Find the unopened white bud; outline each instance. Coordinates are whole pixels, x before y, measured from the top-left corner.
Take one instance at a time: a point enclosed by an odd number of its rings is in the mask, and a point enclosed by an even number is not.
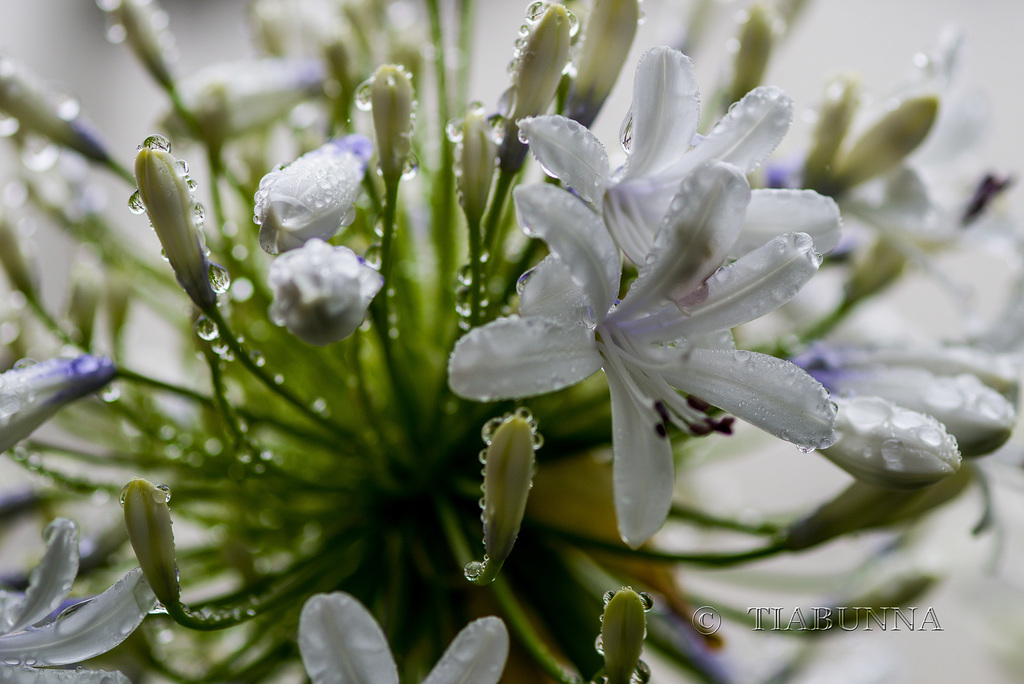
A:
[[[378,163],[381,174],[386,184],[396,183],[405,172],[411,150],[412,125],[415,101],[411,79],[403,66],[382,65],[372,77],[369,96],[378,151]]]
[[[605,665],[605,675],[607,684],[629,684],[634,681],[634,675],[640,662],[643,644],[646,633],[646,611],[648,606],[644,598],[628,587],[624,587],[612,595],[607,602],[602,616],[601,635],[601,647],[604,653]]]
[[[274,297],[269,314],[275,324],[286,326],[290,332],[309,344],[323,346],[351,335],[362,322],[371,301],[383,285],[383,276],[347,247],[340,246],[334,247],[314,237],[299,249],[290,251],[276,258],[271,266],[268,281]]]
[[[569,94],[566,105],[567,116],[587,127],[593,122],[607,98],[619,75],[635,36],[639,15],[639,0],[594,0],[587,17],[577,60],[577,73]]]
[[[479,223],[485,211],[497,160],[497,146],[492,138],[490,125],[482,107],[471,108],[462,122],[459,162],[461,171],[458,178],[460,195],[464,211],[470,224]]]
[[[175,560],[175,550],[169,510],[170,490],[164,485],[156,485],[138,477],[124,486],[119,500],[123,507],[128,537],[144,575],[153,592],[164,606],[170,608],[180,605],[180,588]]]

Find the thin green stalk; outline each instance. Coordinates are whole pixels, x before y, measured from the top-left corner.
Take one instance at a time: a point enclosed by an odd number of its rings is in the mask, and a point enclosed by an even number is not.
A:
[[[432,224],[438,260],[438,297],[447,312],[450,308],[452,293],[449,283],[454,272],[455,252],[453,206],[455,182],[454,173],[454,144],[447,138],[446,129],[452,107],[448,83],[448,72],[446,61],[445,39],[443,33],[438,0],[427,0],[432,40],[435,46],[434,59],[438,106],[438,139],[441,143],[441,161],[434,189]]]
[[[505,201],[508,195],[514,179],[517,173],[500,170],[487,214],[484,221],[484,235],[483,242],[484,248],[493,255],[496,247],[495,242],[499,229],[504,211]],[[497,263],[498,259],[492,259],[491,264]]]
[[[234,453],[247,444],[247,439],[239,424],[237,416],[228,401],[226,395],[226,390],[223,380],[223,372],[220,366],[220,359],[208,348],[203,350],[210,370],[211,382],[213,386],[215,401],[220,413],[232,436],[233,442],[232,449]]]
[[[758,536],[773,536],[778,534],[782,531],[779,526],[767,523],[755,524],[747,524],[740,521],[714,516],[698,509],[676,504],[672,507],[669,514],[671,518],[683,520],[705,527],[711,527],[730,530]]]
[[[473,27],[474,5],[473,0],[460,0],[458,11],[459,35],[458,44],[459,56],[456,67],[456,97],[458,102],[467,102],[470,77],[470,68],[472,64],[471,55],[474,34]]]
[[[475,327],[480,324],[482,314],[483,266],[481,262],[481,228],[478,220],[468,222],[468,231],[471,275],[470,290],[470,311],[469,322],[471,327]]]

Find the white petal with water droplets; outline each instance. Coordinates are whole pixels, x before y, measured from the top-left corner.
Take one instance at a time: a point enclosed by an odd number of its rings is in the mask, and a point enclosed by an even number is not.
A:
[[[607,154],[602,144],[591,131],[573,120],[557,115],[524,118],[518,122],[520,133],[528,138],[530,150],[547,173],[559,179],[578,192],[583,199],[592,204],[599,204],[608,181],[609,165]]]
[[[524,276],[526,280],[519,300],[519,314],[525,317],[542,317],[557,321],[565,325],[578,325],[583,322],[588,311],[587,299],[581,289],[573,280],[567,266],[554,254],[548,256]]]
[[[810,190],[768,189],[754,189],[751,194],[751,199],[740,235],[730,256],[739,257],[763,245],[773,238],[784,233],[798,232],[807,233],[813,239],[816,251],[824,254],[835,248],[839,241],[841,221],[838,205],[833,199]]]
[[[79,566],[78,527],[70,520],[58,517],[44,531],[47,547],[39,564],[32,570],[24,597],[15,609],[0,615],[0,635],[18,631],[40,621],[57,608],[71,590]]]
[[[316,594],[305,602],[300,616],[298,641],[303,664],[313,684],[399,684],[397,668],[381,628],[367,609],[352,596],[343,592],[335,592],[330,594]]]
[[[673,164],[688,150],[699,120],[700,106],[699,92],[694,72],[693,62],[679,51],[666,47],[655,47],[644,53],[637,66],[634,84],[632,105],[628,116],[632,116],[630,152],[625,174],[630,177],[654,175]]]
[[[473,621],[460,631],[422,684],[496,684],[503,672],[509,649],[509,639],[507,630],[503,622],[497,617],[485,617]]]
[[[37,629],[30,629],[0,637],[0,661],[15,664],[32,664],[42,666],[61,666],[80,662],[111,650],[129,636],[138,626],[146,615],[156,604],[156,599],[143,577],[141,569],[136,568],[100,595],[71,608],[55,621]]]
[[[621,259],[618,249],[608,233],[601,218],[580,199],[565,191],[549,185],[534,185],[516,188],[514,196],[520,224],[529,236],[543,239],[553,253],[557,254],[587,297],[597,322],[604,317],[617,295],[621,265]]]
[[[660,356],[664,367],[663,376],[672,386],[702,399],[771,434],[806,448],[824,448],[832,444],[835,409],[825,388],[804,371],[790,362],[766,355],[742,350],[732,351],[721,350],[664,348],[651,351],[653,355]]]
[[[659,530],[667,517],[671,505],[674,480],[674,468],[669,440],[656,430],[662,419],[653,406],[653,400],[646,399],[647,405],[640,405],[629,390],[626,379],[620,376],[621,371],[610,365],[605,365],[612,407],[613,476],[615,507],[618,530],[623,541],[632,548],[639,547]]]
[[[557,390],[583,380],[601,367],[601,358],[596,349],[593,329],[581,326],[566,326],[549,319],[536,317],[526,318],[511,317],[497,320],[471,331],[458,341],[449,360],[449,385],[458,396],[484,401],[532,396]]]
[[[130,680],[119,672],[78,669],[73,670],[51,669],[37,669],[26,667],[19,667],[0,664],[0,682],[7,684],[131,684]]]

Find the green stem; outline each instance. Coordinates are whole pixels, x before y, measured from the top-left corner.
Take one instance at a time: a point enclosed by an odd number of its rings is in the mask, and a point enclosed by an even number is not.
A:
[[[484,223],[484,235],[483,244],[484,248],[493,255],[496,247],[495,243],[502,217],[506,198],[509,193],[512,183],[517,173],[501,170],[499,174]],[[496,263],[496,258],[490,261]]]
[[[483,268],[481,261],[481,229],[479,219],[468,222],[468,231],[471,275],[470,290],[470,312],[469,321],[471,328],[480,324],[482,312]]]
[[[439,177],[436,182],[433,203],[434,214],[432,218],[434,237],[438,258],[438,299],[443,302],[444,310],[450,310],[452,289],[449,285],[453,274],[455,260],[453,206],[455,180],[454,175],[454,144],[447,138],[446,129],[452,107],[450,102],[451,96],[448,85],[445,44],[438,0],[427,0],[432,39],[435,47],[434,65],[437,85],[438,113],[438,138],[441,143],[441,163],[438,171]]]
[[[779,526],[767,523],[752,525],[735,520],[717,517],[695,508],[675,504],[670,511],[670,517],[691,522],[701,526],[727,529],[752,535],[767,536],[774,536],[780,533],[781,529]]]

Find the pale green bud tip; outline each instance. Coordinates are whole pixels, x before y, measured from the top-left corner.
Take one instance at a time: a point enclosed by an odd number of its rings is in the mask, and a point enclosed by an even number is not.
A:
[[[382,65],[365,87],[369,89],[368,102],[372,113],[374,129],[377,141],[379,169],[386,183],[395,183],[405,173],[411,149],[411,136],[415,103],[413,86],[410,77],[403,67],[394,65]]]
[[[838,189],[846,189],[891,170],[925,140],[938,114],[939,100],[935,95],[922,95],[904,100],[884,116],[858,140],[840,162],[834,182]]]
[[[129,208],[136,213],[146,212],[179,283],[197,306],[205,311],[216,303],[216,295],[210,282],[210,264],[206,256],[201,235],[201,228],[204,209],[192,196],[193,181],[188,176],[186,163],[176,159],[170,152],[170,143],[160,136],[150,136],[139,148],[134,171],[139,190],[129,198]]]
[[[566,106],[567,115],[588,128],[596,117],[615,83],[624,63],[635,36],[639,17],[639,0],[595,0],[588,15],[577,61],[577,73]]]
[[[607,684],[630,684],[639,667],[645,667],[640,660],[644,640],[646,633],[646,612],[651,606],[651,598],[645,594],[639,594],[627,586],[616,592],[608,592],[605,597],[606,605],[602,616],[601,643],[605,661],[605,674]]]
[[[180,592],[174,555],[174,543],[169,509],[170,489],[164,485],[154,484],[137,477],[123,487],[120,496],[120,502],[124,510],[127,531],[129,539],[146,579],[160,602],[166,606],[173,606],[179,603]]]
[[[535,461],[534,452],[541,442],[536,432],[536,425],[528,411],[522,409],[513,414],[489,423],[484,429],[484,439],[489,443],[482,456],[484,460],[484,542],[487,553],[492,562],[503,562],[511,551],[519,531],[532,481]]]
[[[468,220],[472,223],[479,223],[485,210],[497,160],[497,146],[492,137],[492,129],[483,106],[477,106],[470,109],[456,133],[460,144],[459,155],[458,182],[461,202]]]
[[[152,0],[121,0],[108,9],[111,21],[108,35],[122,34],[130,47],[153,77],[163,86],[168,87],[174,85],[169,65],[168,50],[174,43],[173,35],[166,30],[167,22],[167,14]]]
[[[777,19],[772,8],[761,3],[752,6],[747,13],[741,29],[734,64],[734,74],[730,92],[730,101],[738,101],[748,92],[761,84],[774,43]]]
[[[831,168],[837,152],[845,139],[858,104],[860,93],[860,81],[856,76],[847,74],[837,77],[826,86],[815,129],[813,143],[804,163],[804,185],[810,189],[825,190],[831,174]]]

